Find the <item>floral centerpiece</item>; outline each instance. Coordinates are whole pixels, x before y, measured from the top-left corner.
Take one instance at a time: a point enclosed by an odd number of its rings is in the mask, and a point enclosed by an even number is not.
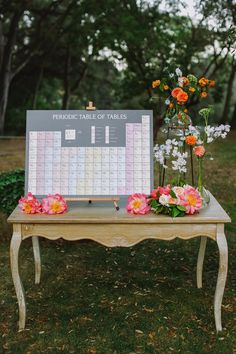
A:
[[[152,83],[152,87],[154,91],[154,94],[163,95],[165,99],[165,103],[167,107],[165,117],[166,115],[166,122],[176,126],[181,125],[187,125],[191,124],[191,119],[188,113],[188,106],[190,102],[193,98],[195,96],[200,99],[207,98],[209,89],[215,86],[215,80],[210,80],[203,76],[199,78],[192,74],[184,76],[180,68],[176,68],[175,73],[170,73],[168,77],[165,77],[161,79],[154,80]]]
[[[190,165],[192,180],[192,185],[196,185],[203,199],[203,206],[207,205],[209,201],[209,197],[204,186],[204,162],[206,158],[213,159],[209,151],[209,145],[219,137],[225,138],[230,130],[230,125],[210,125],[209,121],[209,117],[213,110],[211,106],[200,109],[198,113],[203,123],[201,126],[194,126],[188,112],[188,107],[194,95],[200,100],[207,97],[210,89],[215,86],[215,81],[202,77],[198,78],[191,74],[183,76],[181,71],[178,67],[174,73],[169,75],[169,77],[153,81],[152,88],[165,98],[165,104],[167,105],[165,122],[168,124],[168,130],[163,129],[167,134],[167,140],[162,144],[156,144],[154,148],[154,156],[159,166],[159,185],[164,185],[165,181],[165,172],[168,168],[177,173],[177,177],[175,180],[175,184],[180,186],[186,184],[186,174]],[[175,134],[177,135],[174,139],[169,136],[170,129],[175,128],[179,128],[182,126],[181,134]],[[198,167],[197,179],[195,179],[193,164],[195,156]]]
[[[140,194],[138,193],[134,194],[128,198],[128,202],[126,208],[129,214],[139,214],[143,215],[148,213],[151,210],[158,214],[163,214],[168,215],[172,217],[178,217],[190,214],[195,214],[201,209],[202,205],[202,199],[199,191],[190,185],[186,185],[182,187],[176,186],[172,186],[168,185],[164,187],[159,186],[151,192],[151,196],[147,196],[144,194]]]

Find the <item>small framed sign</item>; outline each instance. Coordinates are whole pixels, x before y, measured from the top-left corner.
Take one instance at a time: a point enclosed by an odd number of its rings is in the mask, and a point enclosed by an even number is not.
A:
[[[66,197],[96,197],[125,196],[135,193],[142,193],[149,194],[153,184],[153,116],[151,110],[100,110],[90,111],[82,110],[54,111],[50,110],[38,111],[27,111],[26,152],[26,173],[25,192],[31,192],[38,197],[43,197],[48,194],[60,193]]]

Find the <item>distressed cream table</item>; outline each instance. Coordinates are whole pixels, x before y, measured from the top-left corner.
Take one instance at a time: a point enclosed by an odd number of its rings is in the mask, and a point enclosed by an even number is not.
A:
[[[26,304],[24,292],[19,273],[18,257],[19,249],[22,241],[32,236],[34,258],[35,262],[35,283],[39,283],[41,270],[40,254],[38,236],[44,237],[51,240],[62,238],[66,240],[75,240],[88,239],[93,240],[105,246],[112,247],[120,246],[127,247],[134,245],[145,239],[172,240],[178,237],[185,240],[200,236],[201,238],[197,264],[197,287],[202,288],[202,273],[207,237],[216,241],[219,249],[219,268],[214,300],[214,311],[216,330],[222,331],[221,316],[221,307],[227,274],[228,254],[227,243],[224,231],[224,224],[230,222],[230,218],[211,194],[210,206],[196,215],[179,218],[173,218],[166,216],[157,215],[150,213],[143,216],[136,216],[130,215],[123,209],[116,211],[110,206],[96,206],[92,204],[83,204],[83,206],[73,208],[71,207],[68,213],[61,215],[27,215],[22,213],[17,206],[7,221],[13,224],[13,233],[10,247],[11,269],[19,307],[19,329],[25,329],[26,311]]]

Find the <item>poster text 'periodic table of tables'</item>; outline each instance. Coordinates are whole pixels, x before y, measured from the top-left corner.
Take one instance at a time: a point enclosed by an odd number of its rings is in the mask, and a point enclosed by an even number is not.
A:
[[[152,111],[144,110],[102,110],[90,111],[82,110],[56,111],[27,111],[26,164],[26,192],[31,192],[38,197],[58,193],[67,197],[118,196],[126,196],[135,193],[142,193],[149,194],[153,184],[153,162],[152,158],[153,144],[153,120]]]

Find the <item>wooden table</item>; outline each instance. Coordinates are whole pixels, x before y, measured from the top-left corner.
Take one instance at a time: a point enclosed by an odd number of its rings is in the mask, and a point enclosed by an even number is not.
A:
[[[146,239],[172,240],[178,237],[184,240],[186,240],[196,237],[201,237],[200,245],[197,263],[197,287],[202,288],[202,273],[207,237],[216,241],[219,249],[219,268],[214,300],[214,311],[216,330],[222,331],[221,316],[221,305],[227,276],[228,254],[227,243],[224,231],[224,224],[230,222],[230,218],[211,194],[211,198],[209,207],[203,210],[197,215],[174,218],[160,215],[158,216],[152,213],[142,216],[136,216],[130,215],[122,208],[118,211],[114,210],[110,205],[98,207],[92,204],[83,204],[83,206],[71,208],[68,213],[61,215],[27,215],[22,213],[17,207],[9,217],[8,222],[13,224],[13,233],[10,248],[11,270],[19,307],[19,329],[25,329],[26,311],[26,304],[24,292],[19,273],[18,257],[19,249],[22,241],[32,236],[34,258],[35,262],[35,282],[37,285],[40,281],[41,266],[38,236],[44,237],[51,240],[62,238],[66,240],[75,240],[88,239],[93,240],[107,247],[127,247],[132,246]]]

